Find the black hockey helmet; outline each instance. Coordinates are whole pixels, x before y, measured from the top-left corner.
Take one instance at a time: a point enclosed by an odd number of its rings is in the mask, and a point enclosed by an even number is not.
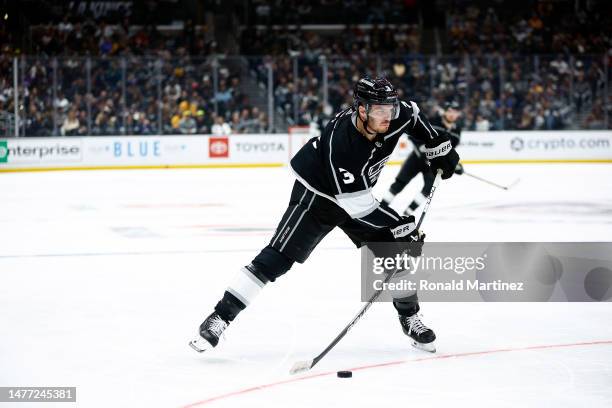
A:
[[[394,86],[384,77],[371,78],[366,76],[360,79],[355,85],[353,90],[354,106],[355,110],[358,110],[359,105],[362,104],[366,108],[366,112],[369,113],[371,105],[394,105],[394,111],[391,119],[396,119],[399,115],[399,102],[398,93]]]
[[[461,107],[458,101],[454,100],[447,100],[443,105],[443,110],[453,109],[456,110],[461,110]]]

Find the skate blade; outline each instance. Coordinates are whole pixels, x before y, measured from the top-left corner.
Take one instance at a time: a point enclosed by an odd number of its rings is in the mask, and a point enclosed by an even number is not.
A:
[[[420,343],[413,340],[412,339],[412,344],[415,348],[432,353],[436,353],[436,348],[434,342],[428,343]]]
[[[200,337],[200,338],[193,340],[189,342],[189,346],[193,349],[199,353],[201,353],[210,349],[214,347],[204,339]]]

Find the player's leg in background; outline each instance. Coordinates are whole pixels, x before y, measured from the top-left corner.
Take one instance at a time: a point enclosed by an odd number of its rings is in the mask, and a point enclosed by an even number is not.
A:
[[[405,187],[419,172],[421,167],[420,162],[424,160],[413,152],[409,156],[404,162],[394,182],[389,189],[384,195],[381,202],[386,205],[390,205],[396,195],[400,193]]]
[[[424,203],[427,201],[427,198],[431,192],[435,178],[433,174],[427,164],[423,163],[420,170],[423,175],[424,185],[421,190],[404,211],[404,215],[410,215],[420,207]]]
[[[433,352],[435,351],[434,341],[436,337],[434,332],[421,321],[419,313],[420,307],[416,291],[396,291],[393,295],[393,305],[397,312],[402,330],[410,338],[413,345],[418,348]],[[394,237],[388,229],[376,229],[365,225],[355,220],[351,220],[338,226],[347,234],[347,235],[359,249],[369,243],[379,243],[386,242],[391,244],[395,242]]]
[[[328,206],[334,204],[306,189],[302,184],[296,182],[293,189],[288,207],[283,216],[269,244],[246,266],[240,269],[224,293],[222,298],[216,305],[212,314],[207,317],[200,327],[200,336],[205,342],[198,339],[191,343],[192,347],[198,351],[203,351],[218,344],[219,337],[227,327],[259,294],[268,282],[273,282],[288,271],[295,262],[303,263],[308,257],[317,244],[334,228],[335,224],[327,222]]]

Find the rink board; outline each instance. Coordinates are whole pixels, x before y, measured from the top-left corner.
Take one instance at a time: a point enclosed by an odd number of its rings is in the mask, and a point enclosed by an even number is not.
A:
[[[109,169],[250,167],[274,167],[286,165],[290,159],[311,137],[307,134],[251,134],[253,135],[133,136],[78,137],[26,138],[0,139],[0,172],[13,171]],[[471,132],[462,133],[462,142],[458,149],[464,163],[549,163],[572,162],[612,162],[612,131],[560,131],[556,132],[534,131]],[[390,159],[390,164],[399,163],[409,155],[413,147],[407,138],[402,138]]]

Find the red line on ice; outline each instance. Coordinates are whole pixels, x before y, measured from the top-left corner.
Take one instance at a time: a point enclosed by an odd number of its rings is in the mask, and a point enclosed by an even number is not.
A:
[[[450,354],[439,355],[408,360],[401,360],[351,368],[346,370],[357,371],[417,362],[474,356],[510,352],[571,347],[612,344],[612,340],[603,340],[601,341],[585,342],[564,344],[531,346],[526,347],[498,349]],[[183,408],[191,408],[208,404],[219,400],[224,399],[274,387],[285,384],[297,382],[330,375],[336,375],[336,370],[332,371],[291,378],[284,380],[266,384],[251,387],[212,397],[180,407]]]

